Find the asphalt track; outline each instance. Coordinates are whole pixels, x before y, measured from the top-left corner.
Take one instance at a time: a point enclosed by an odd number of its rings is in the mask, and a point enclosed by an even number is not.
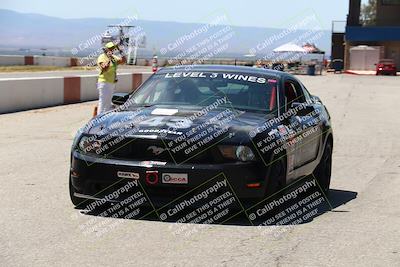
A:
[[[233,266],[400,266],[400,144],[399,139],[400,119],[398,109],[400,101],[400,79],[396,77],[387,77],[340,75],[315,76],[299,76],[312,93],[319,95],[330,111],[333,121],[335,137],[332,180],[330,201],[334,209],[315,218],[310,222],[294,226],[281,226],[270,231],[282,231],[280,235],[267,234],[259,227],[236,225],[211,225],[200,229],[197,225],[185,224],[195,232],[187,236],[174,234],[175,224],[148,220],[128,220],[79,215],[70,202],[68,192],[69,153],[73,136],[77,129],[90,118],[94,102],[0,115],[0,204],[0,262],[2,266],[86,266],[93,265],[184,266],[188,265]],[[115,227],[100,237],[93,234],[85,234],[79,226],[95,217],[97,222],[114,223]]]

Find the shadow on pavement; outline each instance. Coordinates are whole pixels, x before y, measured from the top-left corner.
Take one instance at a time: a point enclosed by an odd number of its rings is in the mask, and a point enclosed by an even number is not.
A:
[[[87,215],[123,219],[158,221],[170,223],[199,224],[209,225],[213,224],[247,226],[265,226],[296,225],[310,222],[328,211],[333,211],[337,208],[344,205],[357,197],[357,193],[350,191],[331,189],[327,198],[316,180],[310,177],[306,177],[300,182],[296,182],[270,197],[258,202],[242,202],[229,190],[208,195],[203,199],[192,204],[196,194],[178,198],[167,204],[163,203],[154,208],[156,201],[144,193],[137,192],[126,195],[125,202],[114,204],[104,204],[80,212]]]

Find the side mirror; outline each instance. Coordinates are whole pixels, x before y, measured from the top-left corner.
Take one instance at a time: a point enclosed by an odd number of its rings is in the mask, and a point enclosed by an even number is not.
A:
[[[321,99],[317,96],[312,95],[311,97],[315,103],[316,102],[322,103]]]
[[[293,102],[291,105],[291,109],[296,110],[296,115],[301,116],[306,116],[313,112],[315,110],[313,106],[306,103]]]
[[[128,93],[114,93],[112,97],[112,103],[116,105],[123,105],[129,98],[130,94]]]

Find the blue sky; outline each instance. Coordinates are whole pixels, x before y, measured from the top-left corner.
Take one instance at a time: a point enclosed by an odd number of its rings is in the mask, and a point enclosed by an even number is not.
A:
[[[345,20],[348,10],[348,0],[281,0],[277,1],[265,0],[201,0],[193,1],[189,0],[145,1],[122,1],[88,0],[34,0],[30,1],[14,0],[0,0],[0,8],[12,10],[25,13],[37,13],[52,16],[66,18],[79,18],[96,17],[119,18],[126,17],[132,14],[138,14],[139,19],[166,21],[191,22],[204,22],[209,14],[223,10],[228,16],[232,25],[243,26],[274,27],[281,28],[288,19],[295,17],[303,12],[315,12],[321,20],[322,27],[326,29],[331,29],[331,20]]]

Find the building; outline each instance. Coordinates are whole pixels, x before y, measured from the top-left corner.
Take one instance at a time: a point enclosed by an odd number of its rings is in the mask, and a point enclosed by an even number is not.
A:
[[[388,58],[395,60],[397,66],[400,66],[400,0],[377,0],[376,11],[376,17],[372,24],[363,26],[360,20],[361,6],[361,0],[349,0],[349,11],[345,33],[345,44],[344,53],[345,69],[360,69],[369,70],[374,69],[374,65],[379,59]]]

